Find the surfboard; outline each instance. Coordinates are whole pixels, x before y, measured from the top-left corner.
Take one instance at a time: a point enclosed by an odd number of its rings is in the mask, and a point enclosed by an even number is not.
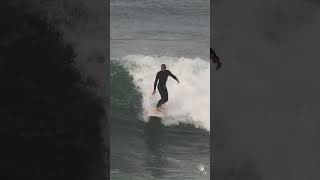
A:
[[[162,108],[161,107],[160,111],[158,111],[154,108],[150,109],[150,111],[146,114],[149,114],[147,115],[151,117],[155,117],[164,118],[166,115],[166,109]]]

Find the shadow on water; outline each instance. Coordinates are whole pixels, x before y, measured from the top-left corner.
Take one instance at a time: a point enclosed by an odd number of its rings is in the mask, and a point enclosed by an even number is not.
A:
[[[165,175],[164,166],[169,163],[167,163],[165,153],[164,151],[165,147],[165,132],[163,124],[161,124],[161,119],[157,117],[150,117],[149,122],[146,124],[144,132],[145,137],[145,141],[147,148],[146,169],[146,170],[150,172],[153,177],[161,177]]]

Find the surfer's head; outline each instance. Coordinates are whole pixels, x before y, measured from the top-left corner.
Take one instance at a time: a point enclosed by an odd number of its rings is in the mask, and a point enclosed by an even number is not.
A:
[[[166,70],[166,65],[164,64],[161,65],[161,69],[162,71]]]

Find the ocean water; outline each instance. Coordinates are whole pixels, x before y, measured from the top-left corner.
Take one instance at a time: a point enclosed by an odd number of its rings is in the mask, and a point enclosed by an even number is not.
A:
[[[110,145],[111,149],[110,158],[111,179],[170,179],[175,180],[200,179],[210,179],[210,83],[209,42],[210,38],[209,27],[209,0],[111,0],[111,26],[110,111]],[[152,96],[154,78],[162,63],[167,64],[169,70],[179,78],[179,84],[169,77],[167,85],[170,100],[165,105],[168,110],[168,117],[161,119],[155,117],[149,118],[145,112],[155,105],[160,98],[159,94]]]

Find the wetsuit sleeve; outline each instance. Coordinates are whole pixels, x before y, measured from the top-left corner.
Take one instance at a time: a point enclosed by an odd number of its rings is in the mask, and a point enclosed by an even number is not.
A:
[[[177,80],[179,79],[169,71],[168,71],[170,76],[174,79]]]
[[[159,73],[157,73],[154,83],[154,90],[156,90],[157,83],[159,78]]]

